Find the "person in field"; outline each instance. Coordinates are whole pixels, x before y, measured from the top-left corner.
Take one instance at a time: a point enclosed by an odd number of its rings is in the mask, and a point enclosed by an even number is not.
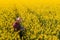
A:
[[[19,31],[20,39],[22,40],[23,35],[24,37],[24,32],[25,28],[21,26],[20,22],[21,24],[21,18],[19,17],[17,18],[16,19],[16,20],[13,24],[14,31],[17,32]],[[25,39],[24,38],[24,40],[25,40]]]

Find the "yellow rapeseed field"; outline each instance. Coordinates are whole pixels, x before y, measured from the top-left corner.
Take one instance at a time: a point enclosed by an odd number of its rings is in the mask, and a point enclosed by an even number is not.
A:
[[[25,27],[26,29],[25,33],[26,32],[25,36],[22,36],[26,38],[26,40],[60,40],[60,1],[58,0],[0,0],[0,40],[21,40],[19,36],[18,32],[14,32],[14,29],[12,25],[17,17],[18,16],[22,18],[22,22],[21,25]]]

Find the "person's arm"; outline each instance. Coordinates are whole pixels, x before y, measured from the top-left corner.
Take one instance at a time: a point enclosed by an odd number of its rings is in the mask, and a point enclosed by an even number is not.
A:
[[[16,24],[16,20],[12,25],[13,25],[14,31],[16,31],[15,24],[16,26],[15,22]]]

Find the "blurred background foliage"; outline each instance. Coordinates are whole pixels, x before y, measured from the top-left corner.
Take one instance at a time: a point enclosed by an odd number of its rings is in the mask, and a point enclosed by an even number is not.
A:
[[[21,17],[22,21],[21,25],[26,28],[26,29],[25,33],[26,32],[25,36],[22,36],[26,38],[26,40],[60,40],[60,18],[58,14],[56,13],[60,13],[58,9],[60,8],[55,9],[57,8],[53,8],[51,9],[47,8],[43,9],[44,8],[40,9],[40,8],[33,9],[26,7],[20,8],[22,9],[15,7],[13,8],[1,8],[0,11],[0,40],[20,40],[20,38],[18,32],[14,32],[13,29],[14,31],[13,26],[12,24],[16,21],[15,20],[18,16]]]

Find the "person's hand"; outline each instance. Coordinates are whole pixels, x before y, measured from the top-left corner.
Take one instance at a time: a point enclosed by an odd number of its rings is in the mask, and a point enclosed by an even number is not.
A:
[[[18,29],[14,28],[14,31],[17,32],[17,30]]]

